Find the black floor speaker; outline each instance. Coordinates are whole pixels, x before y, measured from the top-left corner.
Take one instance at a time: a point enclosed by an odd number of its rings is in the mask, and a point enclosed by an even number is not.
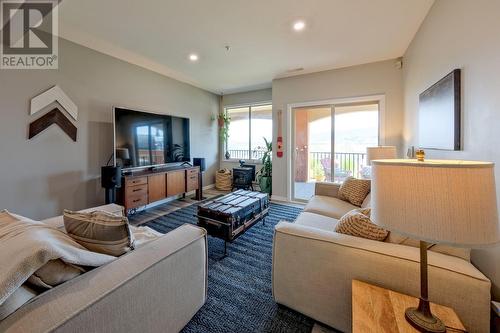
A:
[[[121,186],[122,176],[122,170],[120,166],[103,166],[101,169],[101,186],[105,189],[105,193],[106,197],[105,198],[106,204],[115,203],[116,201],[116,188]]]

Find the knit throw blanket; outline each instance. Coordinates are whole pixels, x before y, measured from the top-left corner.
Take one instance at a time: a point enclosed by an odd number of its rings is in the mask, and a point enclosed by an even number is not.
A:
[[[106,264],[116,259],[115,257],[88,251],[63,232],[41,222],[31,220],[5,211],[0,211],[0,305],[15,291],[35,272],[51,260],[59,259],[68,264],[96,267]]]

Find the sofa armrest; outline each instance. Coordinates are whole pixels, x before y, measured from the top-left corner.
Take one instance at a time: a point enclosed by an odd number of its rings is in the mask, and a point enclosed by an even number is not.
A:
[[[1,322],[0,327],[1,332],[165,332],[179,332],[205,302],[207,290],[207,236],[205,230],[191,225],[184,225],[163,236],[129,253],[106,265],[78,277],[42,294]]]
[[[419,296],[419,249],[407,246],[369,240],[292,223],[280,222],[275,229],[273,248],[273,295],[276,301],[342,331],[351,331],[351,284],[353,279],[359,280],[414,296]],[[470,332],[485,332],[489,321],[490,281],[470,263],[462,259],[438,253],[428,252],[430,300],[451,307],[456,311]]]
[[[334,183],[328,182],[318,182],[316,183],[315,184],[315,195],[317,195],[333,197],[337,198],[338,196],[338,192],[341,184]]]

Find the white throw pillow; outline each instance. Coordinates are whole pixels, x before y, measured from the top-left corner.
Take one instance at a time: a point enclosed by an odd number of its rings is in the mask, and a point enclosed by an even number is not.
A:
[[[146,244],[163,236],[163,234],[151,228],[146,226],[136,227],[131,225],[130,228],[132,233],[134,237],[135,242],[134,244],[135,248],[138,248]]]

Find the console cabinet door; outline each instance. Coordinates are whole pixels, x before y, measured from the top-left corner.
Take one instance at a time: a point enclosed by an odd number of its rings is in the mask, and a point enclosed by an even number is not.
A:
[[[163,199],[166,198],[166,175],[164,174],[157,174],[159,175],[154,175],[148,176],[149,199],[149,203],[155,202]]]
[[[176,170],[174,171],[169,171],[167,174],[167,195],[168,197],[184,193],[186,190],[186,174],[185,170]]]

